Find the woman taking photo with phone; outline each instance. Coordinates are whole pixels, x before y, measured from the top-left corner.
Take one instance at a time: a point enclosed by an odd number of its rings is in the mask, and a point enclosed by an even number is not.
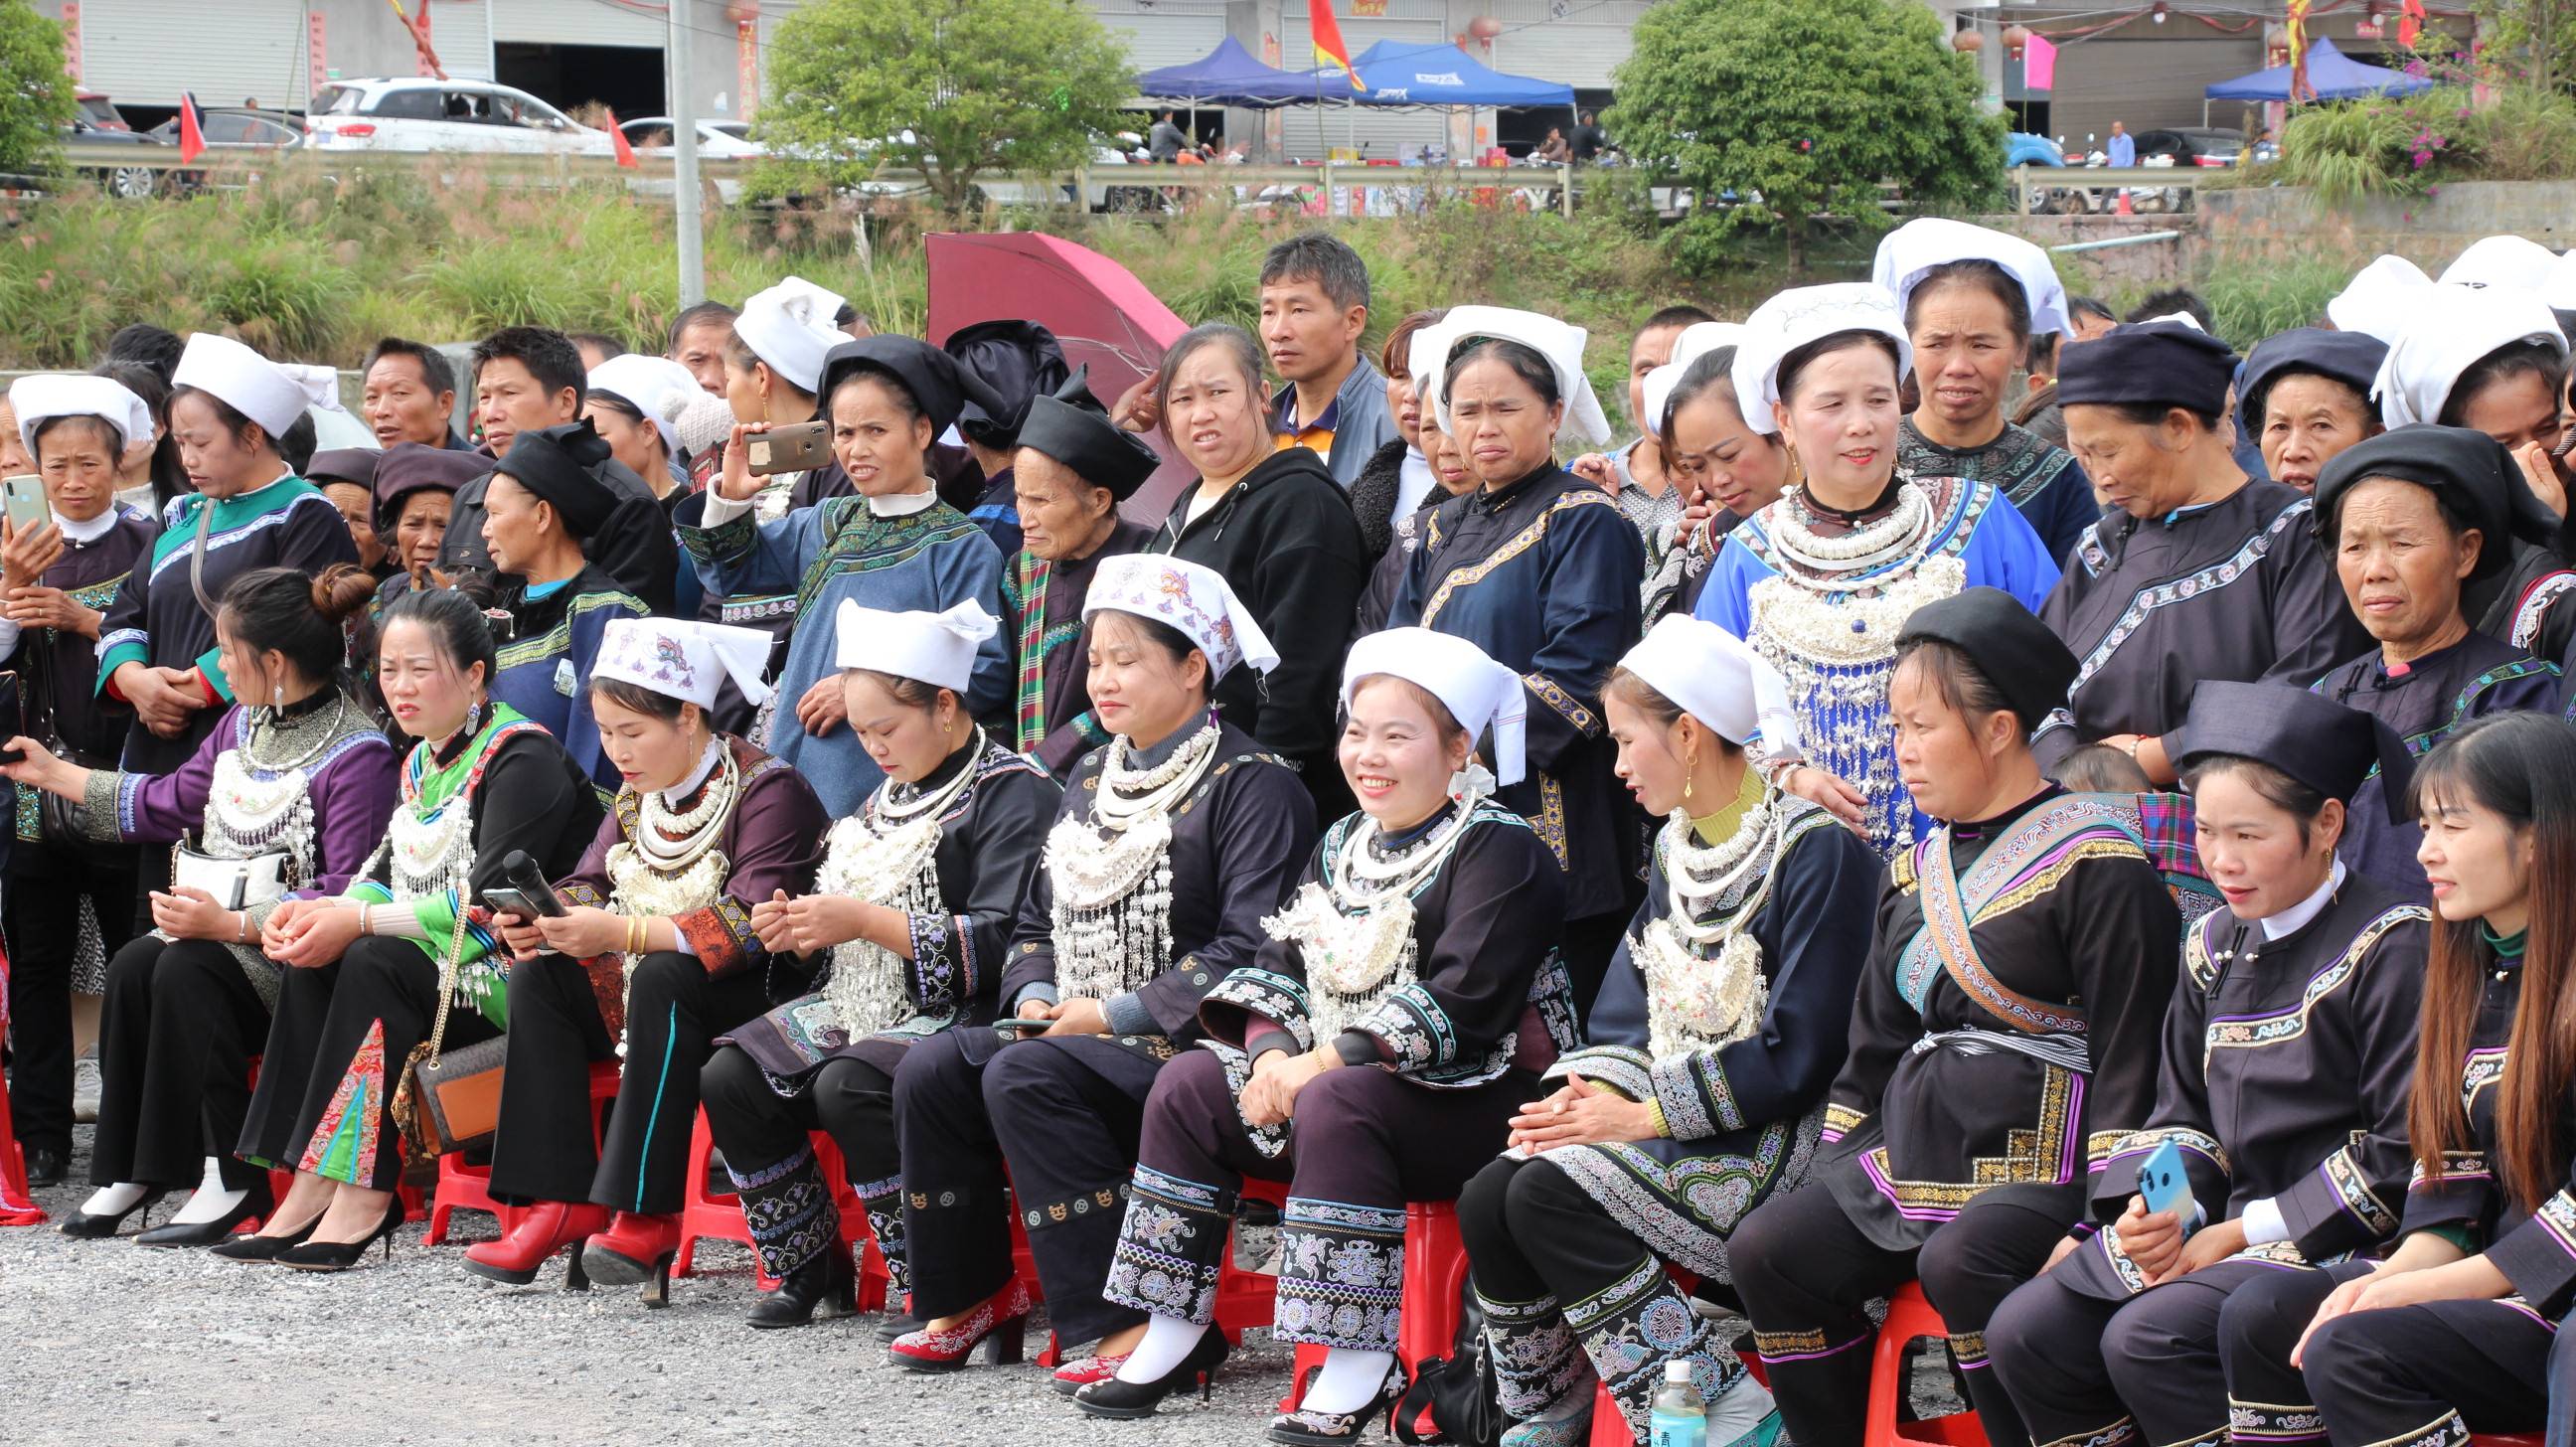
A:
[[[576,1247],[566,1285],[646,1283],[645,1304],[666,1307],[700,1069],[716,1036],[805,988],[801,962],[771,954],[751,927],[751,907],[779,892],[811,889],[826,817],[803,778],[743,740],[713,731],[708,712],[726,680],[757,705],[769,639],[757,630],[661,619],[619,619],[608,625],[587,689],[603,752],[625,782],[578,866],[553,880],[561,915],[497,913],[497,926],[510,957],[507,1054],[491,1186],[496,1198],[535,1206],[498,1240],[468,1249],[466,1270],[506,1284],[526,1284],[554,1251]],[[604,1138],[594,1152],[586,1066],[614,1055],[625,1062]]]
[[[155,428],[145,399],[111,380],[84,375],[42,374],[19,378],[8,390],[9,423],[42,484],[42,505],[11,522],[0,548],[0,646],[20,683],[24,727],[77,762],[112,768],[134,724],[132,711],[98,688],[97,643],[107,609],[130,571],[149,554],[158,526],[150,516],[116,500],[119,460],[132,439],[149,447]],[[95,1030],[75,1025],[75,996],[95,1006],[107,960],[134,934],[138,849],[123,845],[75,846],[62,809],[47,810],[21,786],[5,885],[5,928],[11,951],[12,1110],[30,1184],[48,1187],[62,1182],[71,1158],[76,1037]]]
[[[1406,1382],[1397,1360],[1407,1201],[1451,1199],[1485,1161],[1546,1064],[1580,1037],[1556,943],[1563,921],[1563,874],[1525,819],[1489,803],[1495,785],[1522,772],[1523,680],[1460,638],[1401,628],[1361,639],[1345,664],[1340,767],[1362,807],[1327,830],[1296,891],[1263,925],[1270,939],[1201,1002],[1198,1018],[1211,1043],[1162,1071],[1146,1106],[1139,1160],[1106,1291],[1110,1302],[1149,1313],[1147,1332],[1112,1380],[1082,1386],[1074,1400],[1088,1414],[1124,1419],[1151,1414],[1165,1395],[1211,1373],[1228,1348],[1212,1317],[1234,1203],[1245,1178],[1287,1181],[1275,1338],[1328,1349],[1294,1410],[1272,1421],[1270,1441],[1325,1444],[1355,1440]],[[1490,773],[1474,753],[1489,728],[1494,742]]]
[[[598,824],[598,799],[583,773],[544,730],[486,694],[495,652],[485,617],[464,595],[445,590],[404,596],[382,617],[377,677],[394,723],[414,739],[383,840],[344,893],[281,904],[261,929],[262,953],[286,968],[238,1156],[255,1167],[295,1170],[294,1186],[256,1234],[215,1246],[216,1255],[324,1272],[345,1270],[400,1224],[401,1124],[393,1108],[415,1047],[436,1035],[448,1051],[494,1037],[507,1026],[507,957],[473,901],[500,879],[504,860],[523,851],[549,871],[568,871]]]
[[[200,1177],[208,1143],[238,1139],[249,1100],[248,1070],[268,1034],[282,970],[259,950],[261,927],[288,894],[338,894],[374,850],[394,803],[396,760],[344,670],[343,619],[363,615],[374,580],[340,564],[315,581],[290,568],[263,569],[236,577],[217,613],[220,664],[236,704],[186,765],[163,777],[89,769],[56,757],[32,737],[8,741],[21,760],[0,767],[14,781],[84,804],[83,823],[101,842],[177,842],[178,882],[149,896],[155,929],[120,948],[108,967],[101,1035],[102,1094],[90,1173],[99,1189],[61,1228],[76,1237],[113,1236],[125,1215]],[[266,1172],[220,1154],[196,1192],[169,1223],[139,1238],[152,1246],[211,1246],[274,1205]]]
[[[1285,896],[1316,837],[1307,791],[1290,769],[1209,707],[1210,692],[1233,667],[1268,668],[1276,659],[1265,636],[1217,573],[1186,561],[1134,553],[1103,562],[1085,604],[1090,697],[1113,741],[1078,764],[1018,919],[997,990],[1003,1025],[938,1033],[907,1052],[895,1079],[914,1312],[925,1324],[891,1346],[897,1364],[922,1373],[955,1370],[987,1338],[1000,1360],[1015,1360],[1031,1297],[1016,1284],[1006,1209],[1018,1210],[1060,1343],[1099,1342],[1057,1373],[1064,1391],[1110,1376],[1145,1334],[1145,1312],[1104,1298],[1148,1094],[1160,1070],[1202,1036],[1199,1003],[1230,971],[1253,960],[1266,935],[1261,922]]]
[[[2547,1413],[2553,1329],[2576,1295],[2576,1189],[2566,1128],[2576,1076],[2576,919],[2576,729],[2543,715],[2503,714],[2471,721],[2421,761],[2414,784],[2435,916],[2408,1115],[2414,1172],[2387,1259],[2260,1279],[2235,1293],[2220,1324],[2229,1396],[2241,1431],[2249,1422],[2283,1436],[2322,1432],[2335,1447],[2380,1443],[2462,1443],[2473,1433],[2538,1432]]]
[[[842,602],[835,622],[851,725],[888,775],[859,815],[833,823],[812,891],[790,898],[783,889],[752,904],[752,927],[773,955],[819,960],[819,988],[731,1031],[700,1072],[710,1131],[738,1188],[761,1267],[781,1285],[752,1309],[752,1327],[789,1327],[854,1311],[854,1268],[833,1196],[809,1146],[810,1131],[829,1132],[885,1261],[895,1302],[909,1290],[893,1101],[895,1069],[913,1044],[953,1026],[970,1028],[991,1019],[999,962],[1063,791],[1038,766],[982,731],[961,703],[979,646],[998,625],[970,601],[943,614],[885,613]],[[920,1326],[898,1310],[878,1332],[888,1341]]]
[[[2231,1426],[2219,1345],[2220,1317],[2234,1291],[2271,1274],[2304,1273],[2376,1247],[2395,1232],[2410,1160],[2405,1125],[2429,915],[2405,894],[2349,868],[2338,852],[2349,809],[2366,780],[2382,780],[2402,800],[2410,764],[2403,742],[2375,718],[2287,685],[2205,682],[2172,744],[2196,811],[2198,858],[2228,904],[2191,927],[2166,1024],[2156,1112],[2145,1128],[2117,1141],[2090,1188],[2091,1211],[2058,1249],[2048,1272],[2013,1292],[1985,1330],[1994,1369],[2036,1441],[2062,1442],[2127,1431],[2144,1443],[2206,1442]]]

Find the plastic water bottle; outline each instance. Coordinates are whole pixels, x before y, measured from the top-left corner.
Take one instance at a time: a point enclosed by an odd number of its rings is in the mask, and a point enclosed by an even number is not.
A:
[[[1649,1431],[1649,1447],[1706,1447],[1706,1405],[1692,1383],[1692,1363],[1677,1359],[1666,1363],[1665,1384],[1652,1401]]]

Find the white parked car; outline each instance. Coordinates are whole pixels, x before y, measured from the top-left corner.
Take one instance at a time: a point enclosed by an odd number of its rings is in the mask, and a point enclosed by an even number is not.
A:
[[[698,152],[702,159],[751,159],[771,154],[768,148],[750,139],[750,124],[739,120],[700,120],[695,123]],[[673,120],[667,116],[621,121],[619,128],[638,154],[665,154],[673,148]]]
[[[329,85],[314,95],[306,116],[310,147],[328,151],[433,152],[607,155],[611,148],[606,133],[580,125],[549,104],[514,88],[484,81],[403,77],[349,80]]]

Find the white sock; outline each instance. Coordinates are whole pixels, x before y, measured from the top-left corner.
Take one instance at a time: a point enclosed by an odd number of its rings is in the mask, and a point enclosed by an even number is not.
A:
[[[247,1190],[231,1190],[223,1187],[220,1168],[216,1158],[207,1157],[201,1182],[189,1199],[172,1218],[171,1224],[189,1225],[217,1221],[238,1206],[247,1194]]]
[[[1747,1371],[1743,1371],[1733,1385],[1708,1404],[1705,1415],[1707,1426],[1706,1440],[1710,1447],[1725,1447],[1756,1431],[1775,1407],[1772,1395]]]
[[[83,1214],[91,1216],[119,1216],[129,1211],[149,1193],[149,1188],[141,1183],[121,1182],[100,1189],[84,1202],[80,1209]]]
[[[1117,1379],[1132,1383],[1150,1383],[1165,1377],[1180,1365],[1210,1328],[1190,1323],[1184,1320],[1157,1314],[1150,1317],[1145,1335],[1118,1370]]]
[[[1342,1414],[1357,1412],[1371,1403],[1382,1388],[1395,1361],[1394,1353],[1330,1347],[1323,1365],[1315,1375],[1299,1404],[1301,1410]]]

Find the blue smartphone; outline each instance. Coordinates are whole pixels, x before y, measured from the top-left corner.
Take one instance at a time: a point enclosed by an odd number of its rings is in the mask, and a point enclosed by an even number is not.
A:
[[[2155,1149],[2138,1169],[2138,1189],[2150,1213],[2174,1211],[2186,1238],[2191,1233],[2194,1201],[2181,1149],[2173,1140],[2167,1140]]]

